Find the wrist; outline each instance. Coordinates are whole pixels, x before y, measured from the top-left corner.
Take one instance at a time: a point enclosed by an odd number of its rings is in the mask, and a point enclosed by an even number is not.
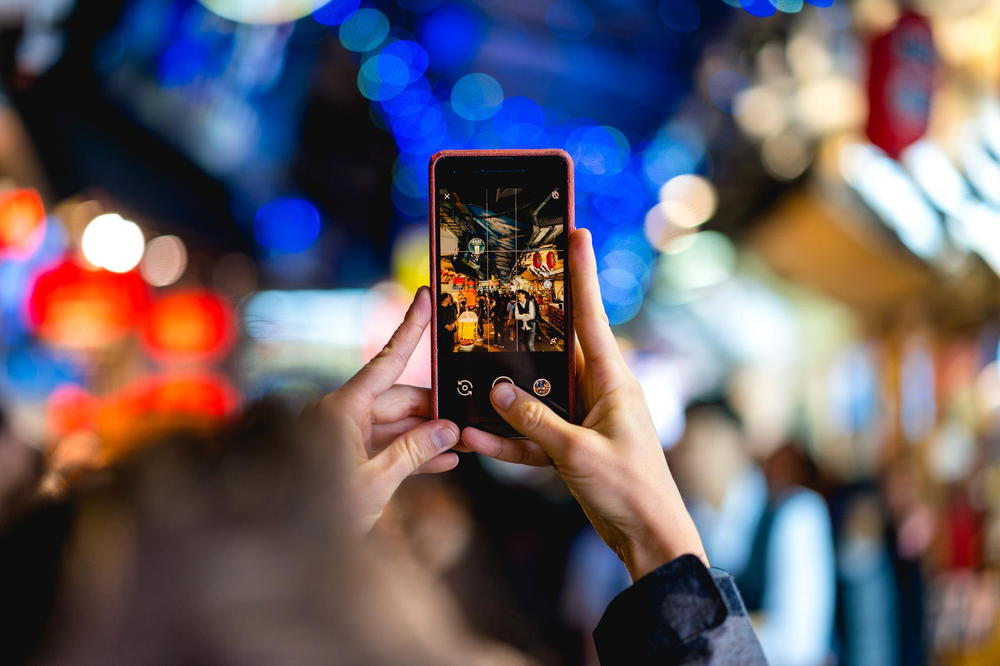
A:
[[[709,562],[699,535],[693,522],[686,510],[679,513],[663,510],[658,511],[658,520],[648,520],[643,522],[643,527],[629,538],[625,539],[618,552],[634,582],[670,561],[687,554],[695,555],[708,567]]]

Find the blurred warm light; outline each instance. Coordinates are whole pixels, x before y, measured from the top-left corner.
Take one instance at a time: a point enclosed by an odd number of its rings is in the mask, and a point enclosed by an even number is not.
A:
[[[133,222],[126,220],[117,214],[110,213],[100,215],[92,220],[83,232],[81,248],[85,258],[94,266],[118,273],[124,273],[132,270],[140,263],[145,247],[145,241],[141,229]]]
[[[805,84],[798,92],[795,100],[797,115],[802,124],[817,133],[828,133],[843,129],[850,129],[862,126],[867,110],[867,103],[861,87],[850,78],[837,76],[825,78]]]
[[[0,255],[7,253],[28,254],[40,243],[44,231],[46,216],[44,206],[38,192],[32,189],[14,189],[0,194]]]
[[[896,22],[900,15],[900,9],[895,0],[858,0],[853,7],[855,21],[861,31],[878,33],[890,29]]]
[[[769,174],[780,180],[792,180],[802,175],[811,163],[812,157],[807,140],[796,132],[787,131],[767,137],[761,147],[761,155],[764,167]]]
[[[805,30],[800,30],[789,42],[787,48],[787,56],[788,64],[798,79],[808,81],[827,76],[833,68],[833,59],[830,51],[818,34]]]
[[[737,123],[745,133],[752,137],[761,139],[781,131],[787,126],[791,118],[790,105],[786,95],[782,94],[778,89],[768,86],[754,86],[743,91],[737,96],[734,102],[734,115]]]
[[[328,4],[322,0],[199,0],[207,9],[224,18],[241,23],[260,24],[274,24],[287,23],[304,17]],[[333,1],[337,4],[339,0]]]
[[[121,339],[141,323],[149,307],[149,289],[137,273],[115,273],[105,270],[88,270],[71,260],[67,259],[37,276],[31,289],[28,304],[29,321],[41,339],[53,345],[76,349],[90,349],[99,348]]]
[[[140,267],[140,273],[149,284],[156,287],[164,287],[175,283],[183,274],[187,265],[187,253],[184,243],[179,237],[172,235],[165,235],[154,238],[147,244]]]
[[[189,360],[203,360],[209,358],[218,358],[228,352],[235,340],[235,315],[229,303],[208,290],[195,289],[174,292],[156,301],[151,309],[143,331],[143,341],[152,356],[162,359]]]
[[[664,204],[663,211],[671,222],[680,227],[690,229],[705,223],[714,216],[718,205],[718,196],[715,186],[702,176],[691,174],[683,174],[675,177],[663,185],[659,192],[660,201]]]
[[[652,207],[647,213],[644,220],[644,234],[650,245],[659,250],[664,251],[677,237],[689,232],[688,228],[680,227],[672,221],[672,207],[662,202]]]
[[[430,274],[430,262],[427,247],[427,236],[426,225],[417,225],[405,231],[398,236],[393,249],[392,258],[393,273],[397,282],[401,284],[407,292],[412,293],[421,286],[429,284]]]

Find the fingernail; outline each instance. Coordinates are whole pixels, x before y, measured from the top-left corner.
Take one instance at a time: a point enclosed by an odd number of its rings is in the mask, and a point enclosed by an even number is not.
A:
[[[513,387],[504,381],[503,383],[499,383],[493,393],[493,401],[502,409],[508,409],[515,399],[516,395]]]
[[[432,438],[434,445],[441,449],[445,449],[455,444],[458,438],[458,434],[451,428],[446,426],[440,428],[433,433]]]

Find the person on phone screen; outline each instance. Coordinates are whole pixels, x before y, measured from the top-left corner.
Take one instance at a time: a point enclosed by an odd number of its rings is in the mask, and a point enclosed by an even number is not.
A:
[[[457,326],[456,322],[457,316],[455,309],[454,302],[450,294],[445,294],[440,297],[439,303],[438,320],[438,336],[440,340],[454,342],[454,336]]]
[[[534,345],[536,333],[538,312],[534,301],[530,299],[526,290],[517,290],[514,317],[516,322],[518,341],[518,351],[535,351]]]

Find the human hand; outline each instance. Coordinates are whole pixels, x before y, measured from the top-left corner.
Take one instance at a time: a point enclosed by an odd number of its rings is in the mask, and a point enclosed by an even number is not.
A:
[[[680,555],[691,553],[708,562],[699,536],[674,482],[637,380],[627,367],[616,342],[603,307],[598,284],[596,262],[589,232],[581,228],[571,235],[569,253],[573,268],[571,276],[574,301],[573,319],[579,342],[577,353],[578,394],[586,415],[580,426],[568,423],[537,399],[509,383],[498,383],[491,392],[491,400],[498,413],[528,440],[509,439],[468,427],[462,433],[464,448],[504,461],[532,465],[554,465],[602,539],[621,557],[634,581]]]
[[[417,293],[401,324],[384,348],[366,365],[340,388],[325,397],[313,412],[327,426],[332,426],[339,443],[350,451],[354,497],[361,529],[366,532],[372,528],[395,491],[406,478],[415,473],[431,473],[447,471],[458,465],[458,454],[447,451],[458,441],[459,429],[455,423],[445,420],[430,420],[432,411],[429,389],[396,384],[430,320],[431,306],[428,288],[422,287]]]

